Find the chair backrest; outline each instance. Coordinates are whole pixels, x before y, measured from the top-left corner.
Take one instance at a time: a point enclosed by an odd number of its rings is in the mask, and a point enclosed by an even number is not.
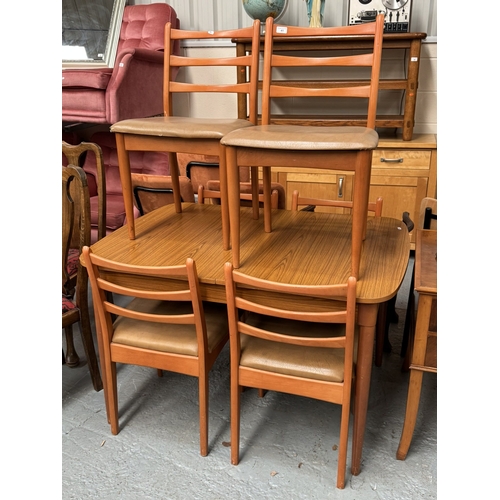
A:
[[[257,94],[259,63],[260,21],[255,20],[251,27],[220,31],[192,31],[177,29],[170,23],[166,24],[165,31],[164,91],[163,95],[165,116],[173,116],[172,97],[174,93],[218,93],[239,95],[244,94],[248,95],[249,119],[252,123],[256,123],[257,117]],[[216,57],[210,58],[175,54],[173,50],[175,43],[200,40],[204,41],[221,39],[230,40],[237,38],[248,38],[252,40],[252,48],[250,54],[238,56]],[[184,67],[187,82],[174,81],[173,73],[178,68],[181,72]],[[248,72],[249,76],[248,81],[237,83],[238,72]],[[199,70],[208,67],[216,77],[217,81],[207,81],[209,72]],[[235,72],[230,72],[226,78],[228,68],[233,68]]]
[[[294,190],[292,194],[292,201],[291,210],[297,211],[299,206],[306,206],[306,211],[313,211],[316,206],[334,207],[352,209],[353,205],[353,201],[336,200],[318,199],[316,198],[300,197],[298,190]],[[383,197],[378,197],[375,202],[368,202],[368,212],[372,212],[375,217],[381,217],[382,213],[383,201]]]
[[[428,197],[424,197],[421,202],[419,217],[419,228],[437,230],[437,199]]]
[[[226,298],[227,302],[231,346],[240,346],[239,337],[241,333],[252,336],[276,342],[307,346],[312,346],[328,348],[345,348],[345,365],[346,373],[345,377],[350,379],[352,373],[356,302],[356,279],[350,276],[346,284],[317,286],[301,285],[274,282],[252,277],[234,269],[231,263],[225,263]],[[346,327],[344,336],[321,337],[284,335],[277,332],[254,327],[244,322],[245,314],[240,314],[244,312],[253,313],[282,319],[320,323],[344,323]],[[249,287],[253,290],[263,290],[290,297],[289,307],[275,306],[270,298],[265,304],[257,299],[252,299],[248,292]],[[315,307],[315,301],[309,301],[301,307],[300,297],[323,299],[332,301],[331,309],[325,312],[324,303],[322,308]]]
[[[212,190],[205,188],[201,184],[198,189],[198,204],[204,204],[205,199],[210,199],[214,200],[216,204],[220,205],[221,195],[221,191]],[[271,209],[278,209],[279,194],[277,190],[273,189],[271,192]],[[252,194],[248,193],[240,192],[240,199],[244,202],[252,202]],[[264,198],[263,193],[259,193],[259,203],[262,208],[264,202]]]
[[[207,335],[205,319],[195,262],[190,258],[182,265],[157,267],[153,266],[135,266],[105,259],[93,253],[89,247],[84,247],[83,256],[91,284],[97,315],[101,324],[101,330],[105,344],[111,342],[114,317],[125,317],[140,321],[170,324],[191,324],[195,326],[198,344],[198,353],[205,352],[207,348]],[[171,313],[159,314],[150,314],[127,308],[109,301],[107,292],[114,293],[134,298],[158,301],[192,302],[193,313],[176,314],[174,309]],[[106,274],[110,271],[138,276],[173,279],[186,286],[180,285],[178,289],[166,291],[155,285],[136,287],[125,284],[119,285],[108,279]]]
[[[134,195],[134,200],[141,215],[146,214],[162,206],[174,203],[172,184],[171,176],[154,175],[131,173],[132,184],[132,188]],[[192,185],[190,180],[184,176],[179,176],[179,181],[181,193],[181,201],[186,202],[193,203],[195,199]]]
[[[62,167],[62,281],[63,293],[67,295],[74,284],[69,283],[74,277],[69,274],[68,258],[71,249],[77,249],[80,256],[84,246],[90,244],[90,202],[86,174],[80,166],[70,165],[66,167]],[[81,271],[81,267],[78,263],[78,275]]]
[[[175,27],[179,27],[179,22],[175,10],[169,5],[165,3],[153,2],[153,3],[141,5],[131,5],[125,6],[123,14],[122,21],[117,49],[117,54],[120,54],[123,50],[140,48],[159,51],[164,49],[164,29],[166,22],[170,22]]]
[[[77,145],[72,145],[62,140],[62,152],[68,161],[68,164],[83,167],[85,162],[87,151],[94,153],[97,177],[96,182],[96,187],[98,199],[98,239],[104,238],[106,231],[106,180],[102,149],[98,144],[90,142],[82,142]],[[89,185],[89,194],[91,189]],[[86,182],[89,183],[88,177]]]
[[[375,129],[375,122],[379,82],[384,24],[384,14],[379,14],[374,22],[366,23],[353,26],[313,28],[309,27],[286,26],[274,24],[272,17],[266,20],[262,97],[262,124],[271,124],[271,102],[272,98],[307,97],[338,97],[363,98],[368,100],[367,121],[367,127]],[[329,54],[325,56],[323,51],[316,53],[301,51],[284,55],[279,53],[279,39],[284,40],[288,38],[315,37],[345,37],[361,35],[374,38],[373,50],[367,52],[345,55]],[[295,82],[290,79],[280,80],[274,79],[279,71],[283,73],[282,68],[307,68],[307,72],[315,67],[322,68],[322,72],[328,75],[327,68],[371,68],[370,79],[359,85],[352,85],[352,81],[345,79],[346,85],[337,82],[334,86],[325,84],[325,81],[311,81],[308,85],[301,82]]]

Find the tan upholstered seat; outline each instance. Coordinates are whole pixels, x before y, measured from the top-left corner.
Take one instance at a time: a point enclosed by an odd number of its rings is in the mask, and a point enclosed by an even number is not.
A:
[[[174,29],[169,22],[165,27],[165,61],[163,103],[165,116],[141,119],[126,120],[115,123],[110,130],[116,134],[121,179],[130,238],[135,239],[135,227],[132,216],[133,209],[128,152],[140,150],[145,151],[168,151],[176,211],[180,213],[182,209],[178,178],[179,172],[177,153],[214,156],[219,159],[220,169],[221,192],[227,192],[224,146],[220,142],[221,138],[229,132],[255,124],[257,119],[257,93],[260,28],[260,21],[255,21],[251,27],[238,29],[219,31],[191,31]],[[174,115],[173,106],[173,93],[191,94],[207,92],[234,95],[247,95],[250,110],[249,119],[228,119],[205,117],[183,117]],[[248,55],[225,57],[212,57],[202,58],[186,54],[177,56],[170,50],[176,43],[190,41],[232,40],[236,38],[252,39],[252,53]],[[221,208],[224,250],[229,248],[229,219],[227,203],[224,196]],[[172,72],[179,68],[186,70],[184,74],[189,75],[190,81],[179,82],[172,79]],[[242,83],[236,82],[237,72],[247,70],[249,74],[249,81]],[[207,71],[195,71],[201,66],[206,67]],[[210,75],[216,75],[217,81],[210,81]],[[232,68],[235,72],[226,72]]]
[[[342,408],[337,475],[337,487],[343,488],[345,483],[350,403],[355,357],[356,278],[350,277],[346,284],[318,286],[313,286],[279,283],[253,277],[235,270],[231,263],[225,263],[225,279],[230,335],[231,393],[231,462],[236,466],[239,462],[240,421],[240,394],[243,387],[256,387],[259,391],[270,390],[283,392],[340,404]],[[281,305],[285,296],[290,298],[289,304],[277,306],[273,304],[272,293],[281,296]],[[327,311],[317,309],[318,298],[329,301]],[[261,291],[266,291],[266,303],[262,304]]]
[[[189,257],[185,265],[156,267],[152,266],[144,267],[124,264],[99,257],[91,251],[89,247],[85,247],[83,253],[90,279],[96,315],[99,321],[101,349],[105,355],[100,358],[104,377],[106,407],[112,434],[119,434],[118,411],[118,398],[116,363],[124,363],[155,368],[161,376],[163,370],[198,377],[198,388],[200,431],[200,454],[205,457],[208,453],[208,424],[209,372],[228,339],[227,310],[224,304],[202,303],[195,262]],[[127,305],[116,305],[106,300],[106,292],[118,293],[132,299]],[[123,276],[132,276],[137,279],[155,277],[155,284],[131,286]],[[177,281],[176,290],[162,290],[161,278]],[[114,283],[115,278],[122,284]]]
[[[243,166],[261,165],[264,188],[264,230],[270,233],[272,229],[270,200],[271,167],[294,167],[350,171],[354,173],[351,274],[358,278],[362,244],[366,231],[366,221],[372,158],[372,151],[378,146],[378,135],[375,129],[375,124],[384,23],[384,17],[381,13],[374,22],[351,26],[316,28],[274,25],[272,17],[267,19],[265,36],[262,93],[262,124],[228,133],[220,142],[226,147],[227,162],[228,197],[233,265],[238,268],[240,264],[240,208],[236,194],[239,183],[239,168]],[[334,98],[362,98],[368,101],[366,127],[344,125],[328,127],[273,123],[271,109],[279,98],[293,99],[294,103],[304,98],[313,99],[318,97],[329,98],[328,106],[335,106]],[[295,42],[302,37],[347,37],[351,35],[365,35],[373,38],[373,48],[362,54],[313,54],[307,51],[280,53],[280,43],[286,43],[289,38]],[[365,84],[355,85],[328,82],[328,75],[335,71],[346,67],[351,69],[355,67],[370,72]],[[312,81],[306,84],[298,83],[285,75],[289,68],[306,68],[309,72],[315,68],[322,71],[322,81]],[[254,210],[259,202],[254,199]]]

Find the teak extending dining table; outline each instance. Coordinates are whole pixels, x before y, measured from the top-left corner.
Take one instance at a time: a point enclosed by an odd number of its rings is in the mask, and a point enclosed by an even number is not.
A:
[[[242,264],[240,270],[248,274],[273,281],[312,285],[347,282],[351,269],[351,233],[352,221],[350,215],[280,210],[273,210],[274,230],[270,233],[262,232],[262,222],[252,218],[252,209],[241,207]],[[136,265],[153,266],[183,264],[189,256],[196,261],[203,300],[226,303],[223,265],[231,259],[231,250],[223,250],[220,206],[184,203],[182,213],[176,213],[174,205],[166,205],[136,220],[136,238],[131,240],[126,225],[92,245],[91,250],[102,257]],[[375,332],[379,304],[384,303],[397,293],[406,272],[410,249],[409,235],[401,221],[392,218],[381,217],[368,219],[360,266],[360,278],[357,285],[358,319],[360,330],[357,358],[352,462],[351,469],[353,475],[360,474],[362,450],[367,412]],[[172,289],[176,287],[175,281],[162,278],[153,278],[158,289]],[[130,283],[131,275],[107,276],[118,283]],[[249,289],[249,294],[268,303],[270,299],[263,292],[257,293]]]

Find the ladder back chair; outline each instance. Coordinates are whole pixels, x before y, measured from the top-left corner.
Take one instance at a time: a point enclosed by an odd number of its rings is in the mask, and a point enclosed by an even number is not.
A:
[[[321,199],[305,197],[301,197],[298,190],[294,190],[292,194],[292,200],[291,209],[295,211],[299,210],[298,206],[306,206],[301,210],[310,211],[314,211],[315,207],[319,206],[322,207],[330,207],[347,209],[352,210],[353,206],[353,201]],[[368,202],[367,211],[372,213],[375,217],[382,217],[383,197],[378,197],[375,202]]]
[[[135,239],[135,228],[133,216],[133,198],[130,175],[129,151],[160,151],[168,153],[176,213],[181,213],[182,209],[179,182],[179,168],[176,153],[182,153],[211,155],[219,157],[220,169],[221,191],[227,190],[224,146],[220,143],[220,139],[230,131],[255,125],[257,118],[257,90],[259,63],[260,21],[256,20],[250,27],[223,31],[193,31],[174,29],[169,22],[165,27],[165,53],[163,98],[164,116],[120,121],[112,125],[111,129],[116,135],[119,165],[130,239]],[[173,98],[175,94],[188,94],[192,103],[192,98],[199,93],[213,93],[235,95],[247,94],[250,110],[249,119],[231,119],[175,116]],[[173,53],[174,44],[191,41],[205,41],[221,39],[231,40],[240,37],[252,39],[252,54],[243,56],[207,57],[189,56],[189,48],[184,48],[185,53],[180,55]],[[229,249],[229,226],[227,205],[224,196],[221,208],[224,239],[223,243],[224,249]],[[248,72],[248,81],[237,83],[237,72]],[[185,76],[185,81],[173,81],[172,74],[177,71]]]
[[[62,327],[65,331],[66,343],[66,356],[63,358],[68,366],[73,367],[78,365],[80,360],[74,347],[73,336],[73,325],[78,323],[89,370],[94,389],[99,392],[102,388],[102,381],[94,345],[88,306],[88,276],[79,259],[84,246],[90,244],[90,206],[89,193],[86,174],[81,167],[74,165],[62,167]]]
[[[345,284],[318,286],[299,285],[273,282],[252,277],[237,271],[228,261],[225,265],[225,281],[230,333],[231,401],[231,463],[236,466],[239,462],[240,414],[240,395],[243,387],[258,388],[259,392],[269,390],[287,393],[334,403],[341,405],[340,439],[337,474],[337,488],[344,488],[345,482],[351,392],[355,358],[356,279],[351,276]],[[255,292],[264,290],[291,297],[289,306],[273,306],[271,299],[265,306],[253,295],[249,295],[249,287]],[[331,310],[322,312],[313,306],[318,297],[331,302]]]
[[[96,318],[100,324],[102,348],[104,355],[101,359],[106,407],[112,434],[119,434],[117,377],[116,364],[121,363],[156,368],[160,377],[163,370],[189,375],[198,378],[200,435],[200,454],[205,457],[208,453],[209,372],[222,349],[228,340],[228,329],[227,310],[224,304],[202,303],[195,262],[189,257],[184,265],[156,267],[130,265],[102,258],[93,253],[89,247],[84,247],[83,254],[91,282]],[[160,281],[164,278],[176,280],[178,287],[175,291],[162,289],[159,283],[148,286],[140,282],[141,277],[154,277]],[[118,293],[133,299],[125,306],[116,305],[106,299],[106,292]],[[113,281],[113,275],[125,276],[120,284]]]
[[[262,90],[262,124],[242,131],[233,131],[222,138],[221,142],[226,148],[226,160],[230,217],[230,231],[234,266],[238,268],[240,264],[240,231],[238,198],[235,190],[238,184],[239,166],[262,165],[264,190],[264,228],[266,232],[272,231],[270,200],[271,166],[291,166],[354,171],[352,254],[352,276],[358,276],[362,242],[365,236],[368,198],[371,171],[372,151],[378,146],[378,133],[374,130],[375,124],[384,23],[383,15],[378,15],[375,22],[360,25],[329,28],[316,28],[274,25],[272,17],[267,19],[264,48],[264,64]],[[368,102],[366,127],[344,125],[329,127],[310,125],[296,125],[272,124],[271,101],[282,98],[314,98],[318,97],[329,98],[341,97],[364,99]],[[363,54],[317,56],[307,52],[283,55],[279,53],[279,44],[274,45],[275,39],[295,39],[302,37],[345,37],[351,35],[363,35],[373,38],[373,50]],[[316,66],[326,74],[329,68],[334,71],[338,68],[366,68],[370,73],[369,79],[354,87],[346,79],[346,85],[329,85],[319,81],[298,84],[292,80],[277,80],[278,73],[289,68],[305,68],[309,71]]]
[[[204,204],[206,199],[214,200],[215,204],[220,204],[222,196],[221,192],[217,190],[207,189],[201,184],[198,189],[198,204]],[[271,194],[271,209],[277,209],[278,207],[279,195],[278,191],[274,189]],[[240,199],[242,203],[247,202],[251,202],[254,197],[253,193],[248,193],[240,192]],[[263,193],[259,193],[258,197],[259,201],[259,206],[263,206],[264,198]]]

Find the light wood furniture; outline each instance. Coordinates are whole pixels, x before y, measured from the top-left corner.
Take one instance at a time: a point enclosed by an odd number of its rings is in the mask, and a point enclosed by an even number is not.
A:
[[[437,189],[437,138],[435,134],[414,134],[411,141],[403,141],[401,135],[397,137],[381,134],[377,148],[373,152],[369,196],[370,201],[381,196],[384,201],[383,216],[401,219],[403,212],[408,212],[419,228],[417,223],[422,199],[426,197],[436,197]],[[287,207],[291,209],[293,191],[297,190],[305,197],[352,201],[353,187],[352,173],[343,170],[331,171],[318,169],[294,168],[274,166],[271,173],[273,182],[278,182],[283,185],[286,191]],[[317,211],[332,212],[341,210],[318,206]],[[410,235],[413,250],[415,241],[415,230]]]
[[[220,141],[226,148],[231,241],[233,256],[233,264],[237,269],[240,264],[240,243],[239,210],[237,192],[239,184],[239,166],[262,165],[264,192],[264,228],[266,232],[272,231],[270,200],[271,166],[299,165],[304,168],[314,168],[334,170],[341,168],[354,173],[352,245],[352,276],[358,277],[362,242],[365,234],[372,154],[378,143],[378,134],[374,131],[377,103],[384,20],[380,13],[375,22],[354,26],[327,28],[309,28],[274,25],[271,17],[266,22],[262,99],[262,125],[236,130],[225,135]],[[367,104],[367,122],[365,127],[347,126],[327,127],[271,124],[271,105],[281,98],[307,98],[308,102],[317,97],[363,99]],[[315,36],[346,36],[351,35],[372,35],[371,49],[363,54],[334,57],[315,57],[304,53],[280,55],[274,52],[274,40]],[[289,80],[285,86],[282,80],[276,80],[276,71],[297,67],[310,69],[314,67],[323,69],[352,68],[362,68],[370,71],[370,80],[360,87],[347,84],[329,88],[313,82],[307,85],[294,85]]]
[[[400,49],[406,60],[404,61],[405,73],[402,78],[381,78],[379,88],[382,92],[386,90],[392,91],[397,90],[404,91],[404,98],[403,113],[399,115],[377,115],[376,127],[401,129],[403,140],[407,141],[413,138],[414,119],[418,86],[421,44],[426,37],[426,33],[383,34],[383,50]],[[361,51],[369,47],[372,42],[369,36],[349,36],[332,38],[312,36],[309,38],[276,40],[275,50],[283,53],[297,51],[344,51],[348,53],[352,51]],[[271,123],[292,124],[300,123],[309,125],[313,122],[326,126],[337,125],[366,125],[366,117],[347,115],[324,115],[320,117],[316,116],[282,115],[274,114]],[[238,55],[245,54],[252,50],[249,40],[239,39],[235,41]],[[249,115],[244,97],[240,97],[238,101],[238,117],[243,118]],[[330,80],[322,80],[323,84],[334,86],[338,85],[340,81]],[[363,80],[353,79],[349,81],[353,85],[363,85]],[[244,74],[240,74],[239,78],[244,80]]]
[[[131,240],[135,238],[135,224],[133,214],[133,197],[130,172],[129,151],[162,151],[168,153],[170,170],[174,195],[174,204],[179,214],[182,210],[177,153],[213,155],[219,157],[221,190],[226,193],[225,151],[219,140],[230,131],[255,124],[257,117],[257,90],[260,26],[260,22],[256,20],[251,27],[224,31],[192,31],[173,29],[169,22],[165,27],[165,51],[163,100],[164,116],[160,117],[131,119],[117,122],[110,127],[116,136],[118,159],[128,228]],[[186,94],[207,93],[236,95],[241,94],[248,100],[249,116],[242,119],[196,118],[175,116],[173,108],[173,94]],[[253,40],[254,51],[248,55],[229,57],[190,57],[186,55],[175,55],[174,48],[182,41],[205,42],[218,39],[231,39],[239,36],[245,36]],[[223,232],[223,245],[226,250],[229,246],[229,226],[227,206],[225,197],[222,201],[222,226],[227,229]],[[239,72],[248,72],[249,76],[248,81],[236,83],[223,79],[227,68],[234,68],[234,79]],[[180,67],[183,71],[191,70],[188,75],[196,81],[184,82],[174,80],[173,76]],[[204,67],[216,68],[218,81],[206,82],[207,72],[199,70]]]
[[[274,231],[265,234],[259,220],[254,220],[252,208],[241,208],[241,237],[245,244],[242,248],[242,272],[257,277],[282,282],[317,285],[346,282],[350,274],[351,216],[284,210],[273,210]],[[220,206],[208,204],[184,204],[182,214],[177,214],[173,205],[167,205],[136,220],[137,240],[130,240],[126,226],[118,230],[91,246],[95,255],[133,265],[182,265],[189,256],[196,259],[202,300],[226,303],[224,271],[224,264],[231,261],[231,251],[222,251],[221,244]],[[409,260],[409,235],[401,230],[401,221],[391,218],[370,218],[367,224],[367,233],[360,265],[361,277],[357,284],[359,338],[356,374],[356,387],[352,461],[351,470],[354,475],[360,474],[363,440],[367,411],[377,314],[380,303],[385,302],[395,295],[403,280]],[[157,277],[152,279],[157,290],[170,289],[177,286],[175,281]],[[265,304],[280,303],[279,297],[251,292]],[[117,274],[112,280],[119,284],[130,284],[130,277]]]
[[[184,265],[168,266],[137,266],[103,258],[93,253],[87,246],[83,248],[83,257],[90,277],[96,314],[100,324],[100,340],[104,356],[100,359],[105,380],[105,395],[107,412],[112,434],[119,434],[118,409],[118,397],[116,363],[124,363],[155,368],[159,370],[159,375],[166,370],[193,376],[198,378],[200,432],[200,454],[205,457],[208,453],[209,372],[228,339],[227,309],[219,304],[212,303],[202,304],[195,262],[189,257]],[[158,291],[152,282],[145,286],[144,281],[155,277],[181,280],[184,288],[173,291]],[[131,284],[117,285],[106,279],[103,270],[126,273],[130,278],[144,279],[142,286]],[[106,292],[124,295],[134,299],[124,307],[113,304],[106,299]]]
[[[412,350],[410,369],[410,378],[406,411],[402,435],[396,456],[398,460],[404,460],[407,455],[411,442],[417,418],[423,374],[424,372],[437,373],[437,327],[436,323],[437,313],[437,231],[431,230],[417,229],[417,238],[415,254],[415,290],[419,295],[415,334]]]
[[[292,196],[292,205],[291,209],[297,211],[299,206],[328,207],[333,207],[352,210],[353,206],[353,201],[334,200],[313,198],[301,197],[299,191],[295,190]],[[376,217],[382,216],[383,200],[380,196],[375,202],[368,202],[368,206],[367,211],[372,213]]]
[[[67,350],[65,359],[68,366],[73,367],[79,365],[79,358],[75,350],[73,340],[73,325],[78,323],[93,386],[96,391],[100,391],[103,387],[94,345],[89,313],[88,300],[88,278],[86,270],[81,264],[79,260],[83,247],[90,244],[91,238],[90,213],[90,200],[86,174],[81,167],[74,165],[62,167],[62,300],[62,327],[65,332]]]
[[[222,196],[221,192],[219,191],[204,188],[201,184],[198,189],[198,203],[204,204],[205,199],[210,200],[216,200],[217,204],[220,204]],[[272,190],[271,195],[271,209],[278,209],[278,204],[279,194],[277,190]],[[240,192],[240,200],[245,201],[252,201],[253,195],[252,193],[246,193]],[[259,204],[262,204],[264,200],[264,196],[260,192],[258,196]]]
[[[226,289],[230,337],[231,395],[231,463],[237,466],[239,462],[240,420],[240,395],[244,387],[278,391],[321,400],[341,405],[340,435],[337,474],[337,488],[344,488],[346,467],[352,379],[353,375],[356,308],[356,279],[351,276],[345,284],[321,286],[287,284],[253,277],[234,270],[231,263],[225,263]],[[245,294],[248,287],[263,291],[269,295],[278,294],[288,296],[293,299],[278,308],[252,301]],[[331,302],[331,310],[327,312],[318,311],[308,298],[319,297]],[[305,298],[307,310],[297,311],[295,303]]]

